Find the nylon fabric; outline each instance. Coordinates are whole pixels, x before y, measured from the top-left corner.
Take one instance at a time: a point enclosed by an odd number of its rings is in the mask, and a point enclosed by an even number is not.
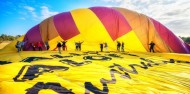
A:
[[[70,40],[68,41],[73,41],[73,43],[74,45],[74,42],[83,41],[85,42],[81,45],[83,45],[83,49],[88,50],[98,50],[100,49],[99,44],[101,43],[105,43],[105,41],[108,45],[110,50],[114,49],[115,47],[115,45],[107,31],[100,20],[98,18],[90,9],[77,9],[79,10],[75,10],[71,11],[72,16],[80,32],[80,35],[79,35],[75,37],[74,37]]]
[[[101,7],[93,7],[89,9],[92,10],[100,20],[108,32],[114,42],[118,37],[120,37],[130,31],[131,31],[131,27],[130,26],[123,16],[124,15],[122,15],[118,12],[115,10],[111,8]]]
[[[179,53],[190,53],[189,48],[188,50],[184,42],[173,34],[170,30],[163,26],[162,24],[151,18],[151,20],[153,23],[155,27],[159,34],[164,40],[173,51]]]
[[[135,31],[131,31],[121,37],[117,39],[117,41],[122,42],[124,42],[125,46],[124,44],[125,48],[125,51],[140,52],[146,52],[146,50],[142,44],[141,44],[140,40],[139,40],[134,32]]]
[[[148,17],[142,14],[139,14],[133,11],[128,10],[123,8],[113,8],[119,11],[120,13],[124,15],[125,19],[127,19],[130,25],[135,32],[135,33],[139,39],[142,43],[144,47],[145,47],[148,52],[149,50],[149,46],[148,44],[153,40],[156,45],[155,50],[158,52],[169,52],[169,48],[167,46],[160,37],[156,31],[154,27]]]
[[[26,50],[32,50],[31,43],[35,43],[40,42],[42,43],[43,42],[40,32],[40,25],[39,24],[35,26],[28,31],[25,36],[23,41],[27,43],[25,44],[24,49]],[[45,50],[45,46],[43,44],[42,49]]]
[[[51,17],[46,19],[40,23],[40,29],[41,35],[43,42],[49,41],[50,40],[58,36],[59,36],[59,35],[56,29],[53,21],[53,17]]]
[[[67,40],[79,34],[79,32],[73,19],[70,12],[66,12],[59,14],[55,15],[53,21],[54,19],[54,24],[56,28],[56,29],[61,37],[63,38],[61,39]]]

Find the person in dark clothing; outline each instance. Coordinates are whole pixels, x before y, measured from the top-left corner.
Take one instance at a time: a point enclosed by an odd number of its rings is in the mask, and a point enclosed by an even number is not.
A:
[[[35,44],[33,43],[31,43],[31,47],[33,48],[33,51],[35,51]]]
[[[62,48],[65,52],[67,49],[66,42],[68,41],[62,41]]]
[[[75,42],[76,51],[80,50],[79,49],[79,45],[78,42]]]
[[[149,43],[150,47],[149,51],[150,49],[150,52],[154,52],[154,48],[155,44],[152,40],[150,44]]]
[[[45,42],[46,50],[49,50],[50,47],[48,41]]]
[[[103,52],[103,43],[101,43],[100,46],[101,52]]]
[[[122,42],[121,47],[121,51],[124,52],[124,42]]]
[[[21,44],[21,50],[24,50],[24,45],[25,45],[27,41],[22,41]]]
[[[21,41],[17,41],[16,45],[15,46],[17,49],[18,47],[18,46],[20,42]]]
[[[20,52],[21,50],[21,42],[19,41],[17,41],[16,45],[15,45],[17,49],[17,52]]]
[[[78,48],[80,52],[81,50],[81,44],[84,43],[79,41],[78,44]]]
[[[62,46],[60,42],[58,42],[57,45],[58,50],[61,55],[61,48]]]
[[[117,43],[117,51],[120,51],[121,44],[118,40]]]
[[[108,51],[108,45],[105,41],[104,46],[106,51]]]

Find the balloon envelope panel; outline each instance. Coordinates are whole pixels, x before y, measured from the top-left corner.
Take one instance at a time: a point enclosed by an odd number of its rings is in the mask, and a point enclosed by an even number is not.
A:
[[[82,50],[92,50],[96,51],[100,49],[99,46],[100,43],[107,43],[110,49],[108,50],[116,50],[117,41],[124,42],[125,46],[126,45],[124,49],[129,51],[144,52],[149,52],[149,45],[152,40],[155,44],[155,52],[167,52],[186,53],[190,53],[189,46],[182,41],[175,35],[166,27],[157,21],[143,14],[138,13],[127,9],[114,7],[115,8],[101,7],[93,7],[89,8],[86,8],[73,10],[68,12],[64,12],[53,16],[44,20],[38,25],[29,30],[25,37],[24,41],[33,42],[41,41],[43,42],[50,41],[54,40],[56,43],[49,44],[54,47],[58,41],[67,40],[68,42],[67,46],[69,50],[72,50],[74,42],[80,41],[84,41],[83,46],[85,49]],[[134,32],[134,36],[129,38],[130,37],[122,37],[124,36],[128,36],[132,33],[129,32]],[[53,39],[60,36],[62,39],[56,41]],[[25,50],[32,50],[28,47],[25,47]],[[136,46],[141,47],[138,50]],[[136,41],[140,41],[137,43],[132,41]],[[35,36],[36,38],[32,38]]]

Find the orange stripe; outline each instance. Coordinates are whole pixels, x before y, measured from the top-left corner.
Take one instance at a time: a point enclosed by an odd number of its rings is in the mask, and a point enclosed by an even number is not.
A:
[[[43,42],[50,40],[58,36],[59,36],[53,22],[53,17],[51,17],[46,19],[40,23],[40,31]]]
[[[161,38],[156,31],[152,23],[147,16],[146,16],[142,14],[140,14],[136,12],[121,8],[114,8],[123,14],[124,16],[128,21],[130,25],[134,31],[137,37],[138,37],[142,44],[148,52],[149,50],[149,46],[148,44],[152,41],[154,41],[156,45],[155,50],[158,52],[169,52],[169,50],[167,46],[162,40]]]

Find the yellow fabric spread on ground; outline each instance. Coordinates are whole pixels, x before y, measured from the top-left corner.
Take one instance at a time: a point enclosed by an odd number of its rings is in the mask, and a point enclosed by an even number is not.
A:
[[[91,93],[100,94],[151,94],[149,93],[158,94],[188,94],[190,91],[190,55],[183,54],[165,53],[140,53],[118,52],[103,52],[87,51],[83,52],[75,51],[63,51],[61,55],[56,51],[29,51],[17,53],[16,52],[8,53],[5,51],[0,51],[0,74],[1,72],[0,81],[0,94],[29,94],[33,93],[37,94],[56,94],[60,93],[81,94],[93,94]],[[173,61],[169,59],[175,59]]]
[[[11,51],[15,51],[16,49],[15,44],[16,46],[17,41],[20,41],[21,42],[24,38],[25,35],[24,35],[20,37],[14,41],[5,46],[2,50]]]

